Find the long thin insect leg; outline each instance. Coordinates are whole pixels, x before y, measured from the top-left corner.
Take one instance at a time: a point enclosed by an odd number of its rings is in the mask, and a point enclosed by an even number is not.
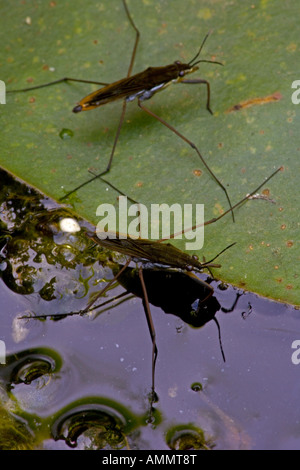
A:
[[[129,294],[128,291],[124,291],[124,292],[113,297],[97,305],[95,305],[88,311],[92,311],[108,305],[114,302],[119,301],[116,305],[116,306],[119,305],[124,302],[133,298],[135,298],[135,295],[133,294]],[[102,311],[98,313],[97,312],[97,317],[101,312],[102,314]]]
[[[211,285],[204,281],[202,281],[204,285],[205,284],[208,289],[209,287],[209,292],[204,299],[201,299],[200,303],[198,303],[200,304],[198,305],[203,304],[213,295],[214,291],[213,287]],[[212,279],[213,281],[213,276]]]
[[[234,215],[233,210],[229,196],[227,191],[223,184],[220,181],[215,175],[205,161],[197,147],[197,146],[183,135],[172,126],[165,121],[150,110],[144,106],[142,105],[140,100],[138,100],[138,104],[140,108],[148,114],[156,119],[168,128],[187,143],[195,150],[199,157],[202,162],[211,175],[215,180],[220,187],[221,187],[225,194],[230,207],[230,211],[232,212],[232,217],[234,222]]]
[[[81,315],[91,312],[107,305],[114,302],[119,301],[119,302],[115,304],[113,308],[120,305],[124,302],[136,297],[133,295],[129,295],[127,290],[124,292],[105,301],[100,304],[91,307],[87,310],[86,308],[82,310],[73,312],[69,312],[64,314],[45,314],[32,316],[26,315],[18,317],[18,319],[43,319],[52,318],[53,320],[57,320],[62,319],[68,316]],[[95,319],[102,313],[111,308],[109,306],[96,313],[96,315],[92,318]]]
[[[101,177],[100,179],[106,184],[111,187],[111,188],[117,192],[122,196],[126,196],[130,202],[131,201],[134,204],[138,204],[140,203],[129,196],[128,197],[125,193],[120,190],[114,185],[112,183]],[[90,170],[89,169],[89,173],[94,174],[92,175],[98,176]]]
[[[69,192],[60,199],[61,201],[65,199],[75,192],[80,189],[86,185],[99,178],[100,178],[109,172],[111,167],[115,151],[119,138],[125,115],[127,102],[124,100],[121,114],[111,153],[106,169],[89,180],[86,181]],[[130,23],[136,32],[136,36],[134,45],[129,66],[127,74],[127,77],[130,77],[134,63],[140,35],[140,33],[133,20],[131,16],[125,0],[123,0],[123,4],[125,9],[126,14]]]
[[[151,407],[155,396],[155,366],[158,352],[156,344],[156,335],[151,313],[150,308],[147,292],[146,286],[145,285],[142,266],[140,266],[138,271],[141,284],[143,292],[145,312],[149,330],[152,342],[152,388]]]
[[[226,362],[225,356],[222,344],[221,335],[221,331],[220,326],[218,320],[214,317],[213,319],[217,326],[218,331],[219,343],[221,351],[222,357],[224,362]]]
[[[221,337],[221,331],[220,326],[218,321],[214,316],[213,320],[214,320],[216,324],[218,329],[218,333],[219,341],[222,357],[224,362],[226,362],[225,358],[225,354],[223,349]],[[237,304],[239,297],[243,296],[242,295],[241,293],[237,293],[237,295],[232,307],[227,309],[222,307],[221,310],[225,313],[229,313],[233,311]]]
[[[119,272],[115,275],[113,279],[109,281],[107,285],[101,290],[87,306],[84,311],[88,311],[91,307],[98,299],[98,298],[104,294],[119,277],[128,266],[130,263],[132,259],[129,257],[125,264],[122,267]]]
[[[244,197],[238,202],[232,206],[232,209],[229,209],[224,212],[217,217],[211,219],[201,224],[195,225],[189,228],[184,230],[184,233],[194,230],[202,226],[210,225],[211,224],[216,222],[221,219],[228,214],[228,213],[242,205],[242,204],[248,200],[262,188],[269,180],[275,176],[278,172],[283,170],[283,167],[279,167],[257,187],[250,193],[248,194]],[[157,241],[161,242],[176,238],[178,236],[183,234],[182,230],[181,232],[177,232],[172,234],[167,237],[169,238],[163,238]]]
[[[107,167],[105,171],[100,174],[100,176],[102,176],[110,171],[111,166],[113,158],[117,144],[121,130],[124,120],[126,109],[127,103],[125,99],[123,102],[121,115],[120,118],[119,123],[114,141],[111,153]]]
[[[268,177],[254,190],[250,193],[248,194],[237,203],[233,205],[233,209],[234,209],[240,206],[241,204],[249,199],[263,187],[269,180],[275,176],[278,172],[283,170],[283,167],[279,167]],[[217,217],[203,223],[192,227],[186,230],[185,231],[185,232],[189,231],[194,230],[200,226],[204,225],[205,226],[214,223],[219,220],[225,216],[230,212],[231,212],[231,208],[227,210]],[[173,238],[177,235],[175,234],[171,234],[173,235],[169,238]]]
[[[116,187],[116,186],[109,182],[105,179],[101,177],[101,180],[122,196],[124,196],[130,201],[134,204],[138,205],[140,208],[140,203],[129,196],[128,196],[123,192]],[[141,223],[139,223],[140,232],[141,234]],[[139,210],[139,220],[141,217],[141,213]],[[94,174],[93,172],[89,170],[90,173],[93,174]]]
[[[129,10],[127,6],[126,0],[123,0],[123,4],[129,21],[136,33],[136,37],[134,46],[127,74],[127,76],[128,78],[131,74],[134,63],[135,58],[139,40],[140,36],[140,33],[133,20],[130,14]]]
[[[179,83],[192,84],[205,84],[207,88],[207,102],[206,107],[208,111],[212,114],[213,114],[213,112],[210,107],[210,85],[208,81],[203,79],[184,79],[179,81]]]
[[[67,316],[79,315],[83,315],[101,306],[102,304],[93,308],[92,307],[99,297],[101,297],[111,286],[119,277],[128,266],[132,260],[130,256],[125,264],[122,267],[119,272],[115,275],[113,279],[109,281],[107,285],[93,298],[85,308],[79,311],[60,314],[55,314],[35,315],[34,317],[30,317],[26,316],[19,317],[19,319],[27,318],[28,319],[32,318],[34,319],[52,317],[53,319],[57,318],[58,320],[58,317],[63,318]],[[97,315],[93,318],[95,319],[98,315]]]
[[[71,78],[67,77],[64,77],[64,78],[49,82],[44,84],[26,88],[14,90],[8,90],[7,93],[25,92],[37,89],[46,87],[64,82],[69,81],[84,83],[87,83],[99,85],[103,85],[104,86],[109,84],[107,83],[101,82],[88,80]]]
[[[121,130],[124,120],[126,109],[126,102],[124,99],[123,104],[122,111],[119,123],[114,141],[108,164],[106,170],[98,174],[82,183],[72,190],[60,198],[60,202],[67,198],[72,194],[83,187],[97,179],[102,179],[101,177],[108,173],[110,170],[117,143],[118,141]],[[122,194],[120,190],[120,194]],[[115,186],[114,189],[116,189]]]
[[[231,313],[235,308],[239,299],[243,294],[241,293],[237,293],[236,298],[233,304],[230,308],[221,307],[223,308],[221,308],[222,312],[227,313]]]

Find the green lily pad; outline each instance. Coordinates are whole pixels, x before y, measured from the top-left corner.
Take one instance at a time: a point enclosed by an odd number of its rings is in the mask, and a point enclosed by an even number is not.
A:
[[[213,117],[206,110],[206,86],[177,84],[156,95],[145,105],[197,145],[213,171],[226,187],[234,204],[257,186],[279,166],[285,167],[264,188],[265,199],[252,199],[236,211],[234,225],[230,215],[205,228],[204,248],[197,254],[210,259],[230,243],[237,243],[219,258],[222,268],[213,274],[220,279],[271,298],[300,306],[299,274],[297,268],[299,261],[299,178],[298,163],[300,147],[297,138],[299,123],[298,107],[291,100],[293,81],[299,79],[296,66],[299,60],[297,6],[293,1],[266,0],[247,2],[198,1],[190,0],[183,5],[179,0],[164,2],[128,0],[133,18],[142,33],[133,72],[138,72],[150,66],[166,65],[177,60],[189,62],[196,53],[206,33],[213,30],[204,47],[202,58],[223,61],[224,67],[203,63],[193,77],[204,78],[210,81]],[[15,3],[13,10],[10,3],[3,7],[4,21],[1,30],[1,77],[8,90],[37,85],[65,77],[73,77],[110,83],[126,76],[135,35],[126,15],[121,1],[99,2],[74,0],[61,2]],[[18,94],[6,94],[6,105],[0,105],[1,136],[0,165],[56,200],[91,176],[87,171],[99,172],[106,168],[120,117],[121,102],[112,103],[89,113],[72,114],[72,109],[81,98],[97,88],[93,85],[71,82]],[[141,111],[134,100],[129,105],[108,180],[127,195],[150,208],[153,203],[204,204],[206,221],[229,209],[224,193],[208,173],[191,147],[160,123]],[[100,218],[95,213],[101,203],[117,204],[117,192],[97,179],[68,199],[75,213],[96,224]],[[184,243],[177,241],[178,246],[184,249]]]

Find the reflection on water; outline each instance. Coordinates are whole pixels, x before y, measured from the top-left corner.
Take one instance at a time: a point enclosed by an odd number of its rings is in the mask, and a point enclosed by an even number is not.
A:
[[[268,399],[274,399],[273,376],[268,374],[273,356],[277,366],[286,374],[295,372],[289,356],[289,338],[297,340],[297,325],[294,310],[274,303],[264,303],[255,296],[244,294],[214,281],[215,294],[206,302],[201,301],[207,294],[207,286],[200,278],[190,274],[157,268],[144,270],[144,276],[155,324],[159,354],[156,375],[158,401],[155,405],[154,421],[148,424],[149,393],[151,381],[151,343],[143,310],[141,286],[135,269],[128,267],[101,300],[101,308],[85,316],[64,316],[70,312],[76,312],[86,307],[93,297],[121,269],[123,258],[101,248],[92,246],[83,235],[83,231],[90,228],[84,221],[78,221],[81,231],[65,232],[61,230],[60,221],[73,216],[68,209],[59,207],[1,171],[0,206],[0,287],[2,303],[0,339],[6,343],[6,364],[0,364],[0,430],[0,448],[95,449],[170,449],[174,450],[259,447],[255,440],[257,429],[254,425],[247,427],[254,414],[263,414],[266,405],[258,377],[263,377],[269,392]],[[298,430],[287,426],[280,444],[284,447],[295,441]],[[271,429],[270,422],[279,422],[279,406],[269,419],[266,429]],[[44,319],[34,320],[26,317],[49,315],[59,320]],[[274,350],[274,342],[279,336],[281,344],[278,354]],[[261,336],[261,350],[252,342]],[[276,381],[276,393],[286,393]],[[285,410],[285,415],[295,420],[292,410]],[[261,316],[262,321],[257,328],[255,319]],[[282,319],[291,319],[287,326]],[[270,308],[271,304],[272,320],[270,324]],[[271,436],[267,442],[272,447]]]
[[[68,211],[59,207],[45,209],[39,195],[4,174],[5,184],[2,189],[1,225],[1,279],[11,292],[24,296],[35,296],[31,305],[38,304],[38,310],[26,311],[13,319],[13,337],[17,343],[26,338],[33,317],[38,317],[38,322],[49,317],[56,320],[66,319],[66,314],[72,312],[72,304],[81,302],[86,304],[102,283],[112,278],[120,266],[107,251],[93,245],[82,235],[85,227],[78,225],[70,232],[61,231],[62,221],[70,221],[70,215]],[[39,415],[38,426],[44,428],[45,421],[50,422],[52,436],[55,441],[62,440],[70,447],[77,447],[79,438],[85,440],[81,444],[85,448],[130,448],[128,433],[139,424],[145,426],[149,420],[147,414],[141,418],[131,413],[119,404],[98,396],[93,400],[86,398],[73,401],[54,413],[55,405],[59,406],[66,401],[66,392],[77,386],[76,380],[72,379],[72,370],[68,373],[60,371],[65,360],[54,349],[39,347],[16,352],[7,357],[6,366],[0,370],[2,385],[8,396],[17,400],[19,414],[25,416]],[[197,309],[191,305],[202,295],[207,295],[205,285],[195,277],[185,275],[181,273],[147,269],[145,273],[145,280],[151,304],[160,306],[165,312],[188,317],[189,323],[199,327],[211,318],[197,323]],[[134,268],[127,268],[121,278],[120,284],[130,293],[142,298],[140,282]],[[151,425],[156,426],[161,419],[156,409]],[[174,290],[180,292],[180,296],[175,299]],[[187,295],[181,295],[182,288]],[[34,421],[28,417],[31,426]],[[75,366],[70,362],[71,370]]]
[[[1,385],[6,392],[6,400],[12,398],[17,404],[15,411],[18,418],[14,420],[12,416],[7,424],[8,414],[4,406],[1,412],[5,425],[6,433],[0,442],[2,449],[15,445],[19,449],[28,448],[27,445],[33,446],[32,431],[43,436],[46,429],[51,429],[46,433],[56,441],[64,441],[67,446],[74,448],[78,446],[85,449],[98,449],[107,448],[114,449],[129,448],[129,441],[126,435],[139,425],[144,425],[146,419],[145,416],[135,416],[120,404],[104,397],[87,397],[68,404],[65,408],[60,408],[60,403],[56,403],[59,411],[51,415],[51,410],[58,397],[62,398],[61,388],[65,390],[63,377],[60,371],[62,364],[62,359],[54,350],[43,348],[21,351],[7,357],[7,367],[0,369]],[[18,434],[21,427],[24,435],[24,442],[15,443],[10,441],[14,433],[7,433],[8,425]],[[25,438],[26,432],[30,437],[27,444]]]

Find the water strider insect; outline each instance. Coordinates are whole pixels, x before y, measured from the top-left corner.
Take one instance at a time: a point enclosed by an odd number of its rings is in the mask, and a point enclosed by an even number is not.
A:
[[[210,103],[210,85],[208,81],[204,79],[186,79],[186,75],[193,73],[199,69],[198,64],[204,62],[222,65],[220,62],[202,59],[199,59],[202,49],[209,34],[206,35],[196,55],[187,63],[183,63],[178,60],[171,64],[160,67],[150,67],[139,73],[132,75],[132,71],[140,36],[140,33],[132,18],[127,5],[126,0],[122,0],[127,17],[136,34],[134,45],[126,78],[114,82],[109,84],[97,81],[88,80],[66,77],[44,84],[17,90],[11,90],[10,93],[15,92],[24,92],[37,89],[64,82],[79,82],[100,85],[104,85],[100,89],[89,94],[81,100],[73,109],[74,113],[91,110],[117,100],[123,100],[123,106],[117,130],[108,163],[106,169],[76,187],[61,198],[63,200],[76,191],[98,178],[100,178],[109,172],[111,167],[116,147],[124,120],[127,103],[136,99],[140,108],[149,115],[156,119],[192,147],[210,174],[225,193],[229,205],[232,210],[231,202],[226,188],[216,176],[206,162],[195,143],[194,143],[175,128],[149,109],[144,106],[143,102],[149,99],[158,92],[163,90],[172,83],[199,84],[206,84],[207,94],[206,108],[212,114]],[[110,185],[115,189],[114,185]],[[234,221],[233,211],[232,216]]]
[[[156,397],[155,390],[155,366],[158,352],[156,342],[156,335],[150,309],[150,303],[144,276],[144,269],[150,264],[166,270],[175,268],[184,272],[203,272],[204,269],[217,268],[221,265],[214,263],[215,259],[234,244],[229,245],[212,259],[207,261],[200,262],[196,256],[191,256],[177,248],[170,243],[164,244],[164,240],[154,241],[138,238],[115,238],[99,239],[96,232],[86,232],[86,236],[95,243],[116,252],[126,255],[128,258],[124,265],[118,271],[113,278],[89,303],[86,308],[80,311],[54,315],[36,315],[31,318],[45,318],[49,316],[55,319],[60,319],[70,315],[83,315],[103,305],[94,306],[95,302],[124,274],[132,261],[136,261],[139,265],[137,269],[140,285],[140,290],[152,343],[152,366],[151,409]],[[212,286],[208,283],[198,279],[199,285],[202,288],[198,310],[212,297],[214,290]],[[252,197],[274,176],[282,169],[278,168],[253,191],[238,202],[231,209],[235,209]],[[227,211],[215,218],[205,222],[204,225],[208,225],[214,223],[222,218],[232,210],[228,209]],[[196,226],[190,228],[190,230],[195,230]],[[174,238],[177,234],[173,234],[170,238]]]

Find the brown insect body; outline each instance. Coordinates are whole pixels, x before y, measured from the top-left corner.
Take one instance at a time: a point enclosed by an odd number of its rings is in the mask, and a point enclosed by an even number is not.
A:
[[[136,99],[138,103],[139,108],[162,124],[175,134],[191,147],[197,154],[200,160],[215,181],[223,191],[232,210],[231,202],[226,188],[210,168],[201,154],[197,146],[193,142],[174,127],[145,106],[143,102],[150,99],[157,92],[163,90],[172,83],[201,84],[206,85],[207,93],[206,108],[213,115],[210,105],[210,85],[208,81],[200,78],[190,79],[185,78],[186,75],[198,70],[197,64],[204,62],[222,65],[220,62],[203,59],[199,59],[202,49],[210,33],[205,36],[199,49],[195,56],[188,63],[184,63],[177,61],[168,65],[160,67],[149,67],[143,71],[132,76],[131,74],[139,41],[140,33],[131,16],[127,6],[126,0],[122,0],[127,17],[136,34],[135,41],[127,74],[127,76],[110,84],[97,81],[66,77],[40,85],[25,88],[17,90],[11,90],[7,92],[25,92],[64,82],[77,82],[93,84],[102,86],[103,87],[89,94],[80,100],[78,104],[72,109],[74,113],[91,110],[113,101],[122,100],[123,102],[122,110],[117,130],[106,169],[99,173],[92,173],[93,177],[88,179],[80,184],[59,199],[62,201],[86,185],[99,178],[101,179],[113,189],[123,194],[121,191],[108,181],[103,180],[103,176],[107,174],[110,170],[122,127],[124,121],[127,103]],[[232,212],[232,218],[234,222],[234,213]]]
[[[97,232],[87,232],[85,235],[96,243],[104,247],[132,257],[134,259],[142,260],[152,264],[156,264],[189,271],[194,270],[202,272],[203,269],[211,267],[220,267],[220,265],[209,262],[205,262],[201,263],[195,255],[191,256],[176,247],[170,243],[162,244],[158,241],[152,241],[147,239],[137,238],[121,238],[117,232],[114,238],[110,239],[109,237],[104,239],[98,238]]]
[[[193,66],[176,61],[172,64],[160,67],[149,67],[143,71],[127,78],[122,79],[105,86],[98,90],[89,94],[85,97],[74,107],[73,112],[77,113],[83,111],[87,111],[114,101],[121,99],[126,99],[126,101],[132,101],[136,98],[142,101],[149,99],[157,92],[164,89],[167,86],[172,83],[180,82],[185,75],[198,70],[198,66]]]

